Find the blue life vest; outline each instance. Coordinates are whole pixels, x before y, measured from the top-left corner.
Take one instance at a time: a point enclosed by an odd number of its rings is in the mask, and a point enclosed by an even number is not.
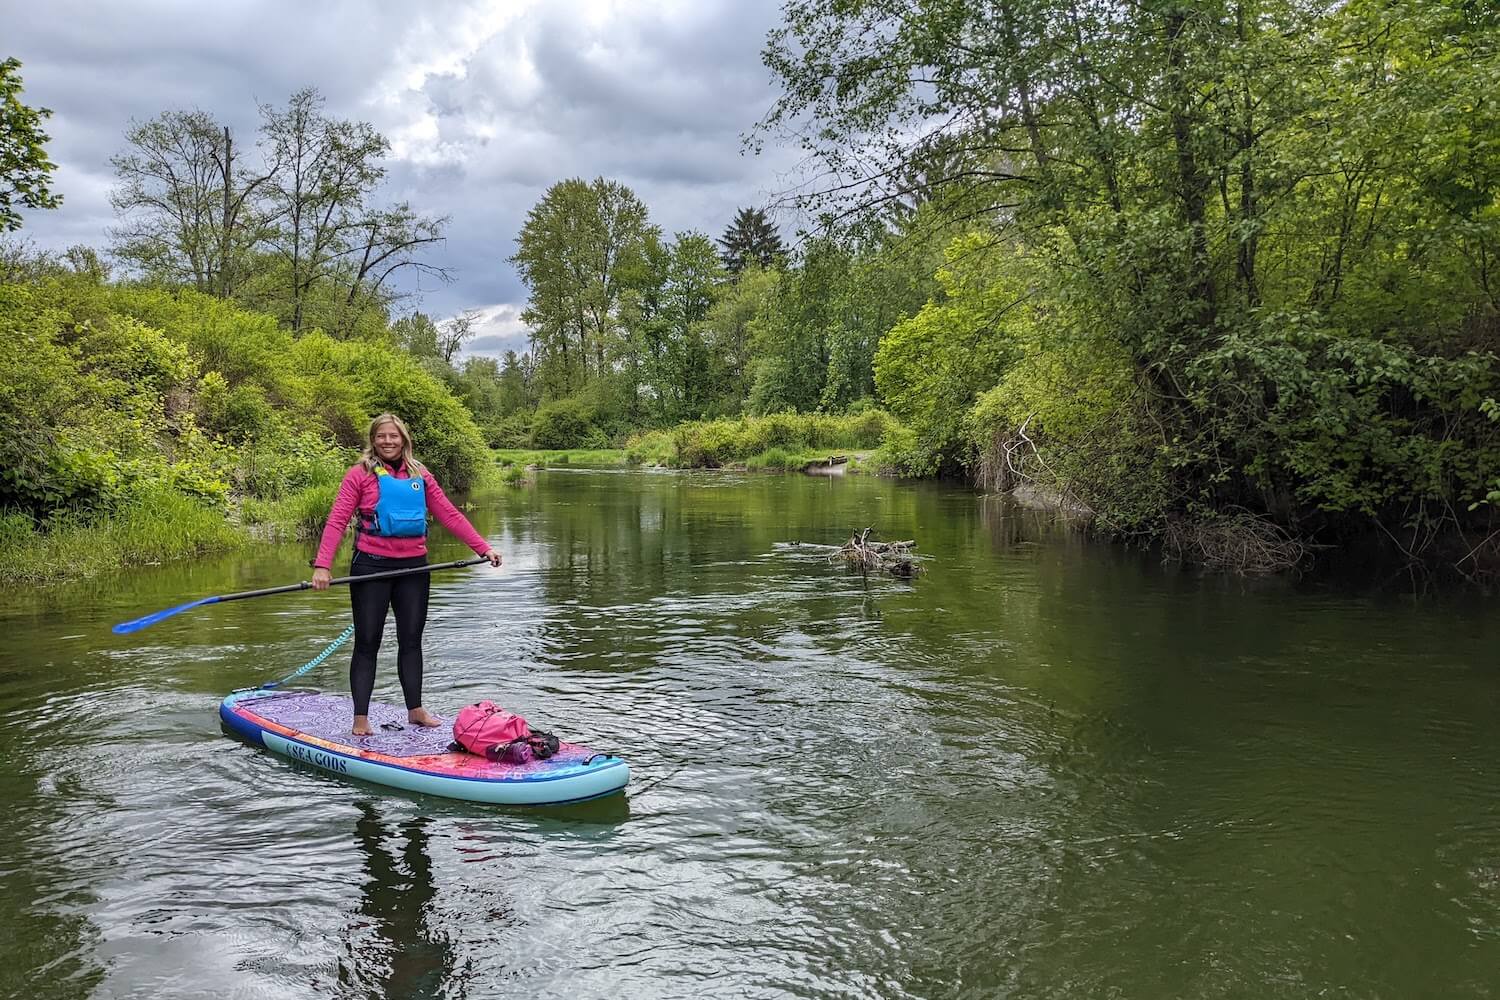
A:
[[[420,475],[405,479],[396,478],[384,465],[377,465],[375,472],[380,495],[373,512],[366,513],[365,533],[387,537],[423,537],[427,531],[427,516],[425,483]]]

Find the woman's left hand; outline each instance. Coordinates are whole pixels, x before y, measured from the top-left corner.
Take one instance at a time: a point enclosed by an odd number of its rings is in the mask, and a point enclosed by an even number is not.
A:
[[[502,562],[501,554],[496,550],[492,549],[482,555],[482,557],[488,560],[493,567],[499,567]]]

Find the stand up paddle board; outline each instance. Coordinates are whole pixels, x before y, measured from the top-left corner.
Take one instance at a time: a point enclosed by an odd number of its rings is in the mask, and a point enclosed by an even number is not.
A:
[[[553,757],[520,764],[494,762],[471,753],[450,751],[451,726],[424,728],[407,723],[404,709],[372,702],[369,715],[376,734],[357,738],[349,732],[353,706],[349,696],[294,690],[250,689],[229,694],[220,705],[220,717],[227,727],[246,741],[327,772],[414,792],[487,803],[530,805],[571,803],[601,797],[621,791],[629,781],[629,769],[623,759],[564,742]]]

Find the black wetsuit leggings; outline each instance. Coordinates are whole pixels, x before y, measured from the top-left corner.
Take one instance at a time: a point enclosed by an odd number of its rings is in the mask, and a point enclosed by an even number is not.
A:
[[[397,670],[408,710],[422,706],[423,659],[421,641],[428,608],[430,573],[418,574],[349,585],[355,633],[350,669],[350,685],[355,715],[367,715],[374,684],[377,658],[388,609],[394,610],[398,645]],[[425,565],[425,556],[401,559],[377,557],[356,551],[349,570],[354,576]]]

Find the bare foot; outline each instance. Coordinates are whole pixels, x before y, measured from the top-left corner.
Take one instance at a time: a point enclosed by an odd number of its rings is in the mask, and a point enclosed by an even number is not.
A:
[[[429,711],[422,707],[409,710],[408,715],[409,722],[419,726],[431,728],[443,725],[442,720]]]
[[[374,731],[369,721],[368,716],[362,715],[358,715],[353,718],[352,734],[356,736],[366,736],[373,735]]]

